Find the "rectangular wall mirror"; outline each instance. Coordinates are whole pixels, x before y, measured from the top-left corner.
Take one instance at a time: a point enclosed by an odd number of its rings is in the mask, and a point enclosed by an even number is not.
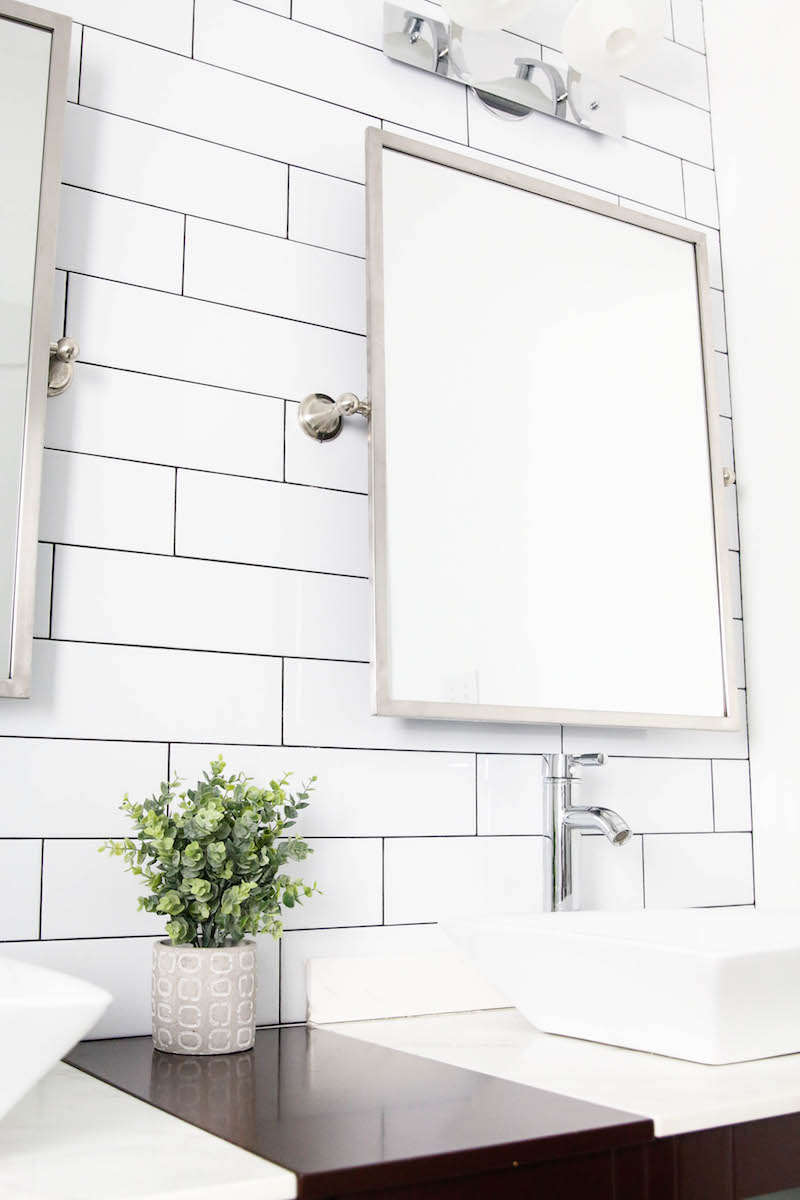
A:
[[[40,483],[48,369],[62,135],[71,21],[67,18],[9,0],[0,0],[0,273],[0,696],[23,697],[29,695]]]
[[[446,719],[725,729],[738,727],[721,461],[718,444],[705,238],[702,233],[501,168],[372,129],[368,135],[369,331],[375,628],[373,653],[376,713]]]

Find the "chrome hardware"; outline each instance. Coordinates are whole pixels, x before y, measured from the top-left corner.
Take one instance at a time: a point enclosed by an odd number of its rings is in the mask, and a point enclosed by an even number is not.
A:
[[[560,70],[539,58],[518,58],[509,63],[509,75],[494,79],[479,79],[463,60],[463,28],[454,22],[443,20],[387,0],[384,4],[383,51],[389,58],[467,85],[484,106],[504,118],[523,119],[536,112],[567,120],[570,112],[576,123],[611,136],[622,137],[624,132],[622,101],[612,95],[613,89],[606,83],[586,80],[570,68],[565,79]],[[549,84],[549,93],[531,80],[535,72],[545,76]]]
[[[722,472],[722,480],[725,487],[733,486],[736,482],[736,477],[734,469],[732,467],[724,466]]]
[[[330,396],[319,393],[312,393],[304,398],[299,407],[298,419],[300,426],[307,435],[320,442],[332,440],[338,436],[341,431],[344,417],[358,415],[369,418],[371,408],[367,399],[362,400],[352,393],[344,393],[335,400]]]
[[[551,841],[552,857],[551,911],[576,911],[579,907],[577,868],[578,845],[573,836],[576,831],[593,829],[601,832],[615,846],[623,846],[633,837],[630,828],[619,814],[605,807],[573,805],[573,787],[580,784],[580,767],[603,766],[606,757],[601,753],[571,755],[563,754],[543,755],[544,801],[545,830]]]
[[[71,384],[74,371],[74,364],[79,354],[79,344],[70,338],[62,337],[56,342],[51,342],[49,350],[49,363],[47,396],[56,396],[62,394]]]

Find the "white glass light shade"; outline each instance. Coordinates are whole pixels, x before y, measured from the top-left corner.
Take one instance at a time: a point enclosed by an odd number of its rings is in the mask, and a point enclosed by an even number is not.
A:
[[[508,27],[514,20],[526,14],[533,6],[536,0],[443,0],[443,6],[449,18],[454,22],[466,28],[484,30],[497,30]]]
[[[578,0],[568,17],[564,27],[563,52],[571,67],[583,75],[599,79],[617,77],[648,58],[656,51],[664,31],[664,0]]]

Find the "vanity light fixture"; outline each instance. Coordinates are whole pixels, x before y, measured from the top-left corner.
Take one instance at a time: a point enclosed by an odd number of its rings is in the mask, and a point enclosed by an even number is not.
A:
[[[518,120],[537,112],[573,121],[595,131],[620,138],[624,132],[624,114],[617,78],[655,53],[663,33],[663,3],[659,0],[579,0],[567,16],[562,41],[568,66],[565,80],[562,70],[541,58],[508,55],[509,73],[498,78],[485,77],[469,60],[480,54],[480,39],[493,39],[492,56],[496,59],[503,31],[535,8],[537,0],[444,0],[441,6],[421,0],[413,8],[388,0],[384,5],[383,51],[392,59],[469,86],[480,101],[498,116]]]

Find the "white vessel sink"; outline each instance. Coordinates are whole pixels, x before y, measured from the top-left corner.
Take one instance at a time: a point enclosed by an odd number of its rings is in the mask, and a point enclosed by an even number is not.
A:
[[[451,921],[441,925],[445,933],[530,1022],[542,1031],[710,1064],[732,1063],[800,1052],[800,913],[751,909],[675,910],[671,911],[562,913]]]
[[[110,994],[91,984],[57,972],[2,957],[0,961],[0,1055],[3,1059],[0,1074],[0,1118],[92,1027],[111,1000]]]

